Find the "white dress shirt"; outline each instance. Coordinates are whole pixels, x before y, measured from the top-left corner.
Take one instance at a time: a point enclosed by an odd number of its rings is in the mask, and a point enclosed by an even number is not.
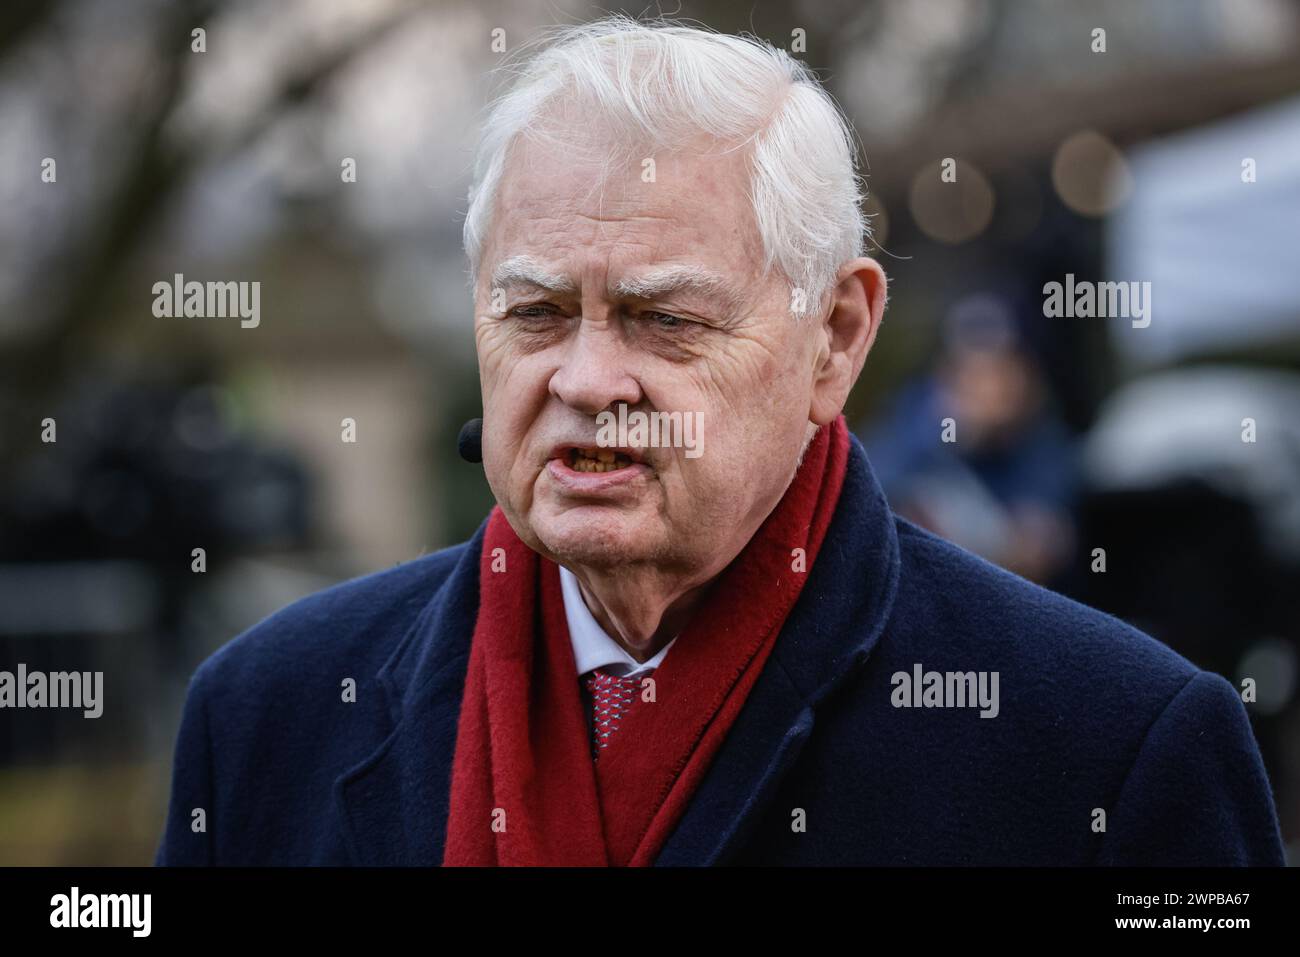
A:
[[[579,677],[596,668],[600,668],[612,675],[629,677],[640,675],[658,667],[675,641],[676,637],[650,659],[643,663],[638,662],[603,630],[586,605],[576,578],[566,567],[559,567],[566,618]]]

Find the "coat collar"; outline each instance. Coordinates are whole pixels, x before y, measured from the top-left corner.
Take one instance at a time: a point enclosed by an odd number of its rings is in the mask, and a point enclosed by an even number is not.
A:
[[[768,662],[683,817],[656,860],[657,866],[724,864],[748,834],[811,733],[817,706],[866,661],[889,617],[899,578],[899,548],[892,514],[858,439],[851,435],[848,466],[840,501],[807,583],[779,636]],[[348,852],[355,864],[436,866],[442,862],[458,718],[478,604],[479,561],[486,521],[460,551],[455,566],[376,678],[385,697],[393,729],[374,753],[335,780],[334,794]]]

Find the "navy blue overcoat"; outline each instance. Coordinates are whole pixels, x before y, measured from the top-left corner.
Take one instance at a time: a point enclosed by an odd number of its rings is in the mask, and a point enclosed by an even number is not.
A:
[[[890,509],[855,437],[842,498],[810,576],[752,692],[691,804],[655,862],[661,865],[1281,865],[1283,853],[1274,803],[1245,707],[1233,686],[1123,622],[1029,583],[903,520]],[[163,865],[437,865],[442,860],[458,717],[477,607],[482,526],[470,542],[308,596],[258,623],[204,660],[190,682],[176,747],[170,805],[156,860]],[[997,678],[997,709],[942,695],[949,672]],[[344,701],[343,682],[356,680],[356,702]]]

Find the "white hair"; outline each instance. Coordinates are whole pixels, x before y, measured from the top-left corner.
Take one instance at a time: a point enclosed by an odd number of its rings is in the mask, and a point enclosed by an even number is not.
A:
[[[864,188],[855,166],[857,152],[850,125],[810,68],[757,38],[721,34],[665,20],[644,22],[616,15],[581,25],[560,28],[548,37],[553,41],[513,70],[513,83],[492,103],[478,147],[463,236],[473,278],[477,278],[482,249],[511,144],[521,132],[533,136],[544,105],[571,106],[582,128],[607,130],[628,147],[678,150],[702,136],[729,146],[749,147],[750,199],[764,253],[763,276],[776,264],[792,286],[791,309],[796,315],[818,305],[831,288],[842,263],[863,254],[866,225],[861,207]]]

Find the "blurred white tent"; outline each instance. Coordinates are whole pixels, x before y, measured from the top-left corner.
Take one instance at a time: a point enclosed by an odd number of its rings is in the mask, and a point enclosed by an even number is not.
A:
[[[1110,326],[1119,355],[1134,366],[1163,364],[1198,355],[1264,347],[1300,339],[1300,299],[1295,291],[1300,262],[1300,98],[1294,98],[1192,131],[1148,143],[1127,155],[1134,186],[1127,202],[1114,215],[1110,223],[1107,279],[1151,281],[1152,321],[1145,329],[1118,322]],[[1244,160],[1254,160],[1254,183],[1243,180]]]

